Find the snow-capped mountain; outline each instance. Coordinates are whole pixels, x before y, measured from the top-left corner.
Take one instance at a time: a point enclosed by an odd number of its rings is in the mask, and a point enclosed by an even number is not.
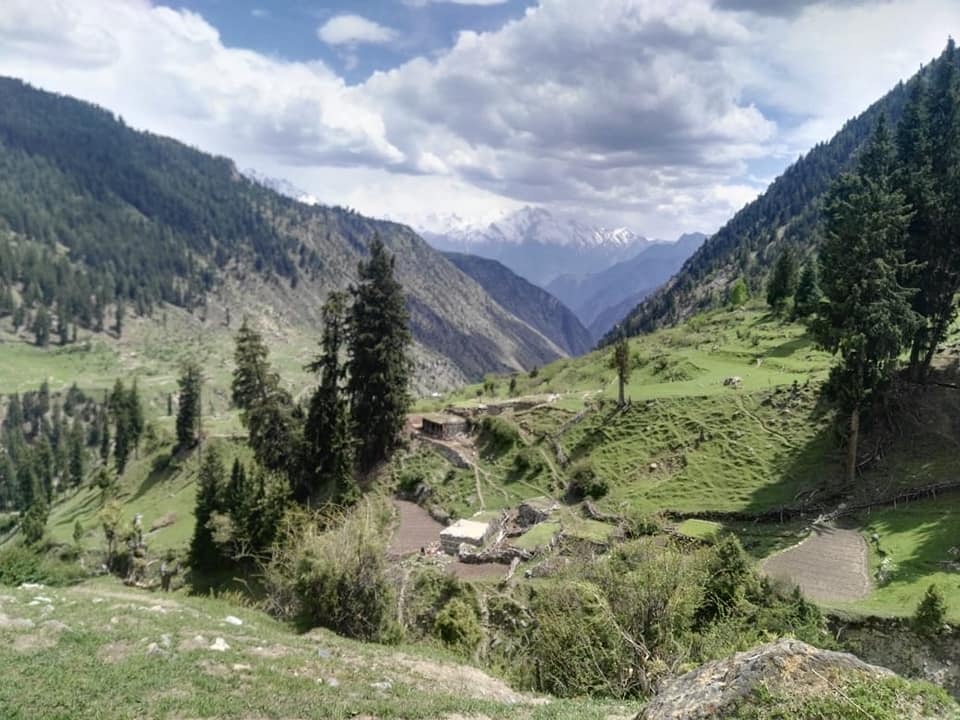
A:
[[[442,232],[422,230],[423,237],[438,249],[476,255],[497,260],[518,274],[543,287],[559,276],[567,274],[581,274],[598,272],[634,256],[653,242],[626,228],[606,228],[584,222],[574,217],[561,216],[541,208],[526,207],[487,225],[475,226],[456,218]]]
[[[247,178],[281,194],[308,205],[315,205],[321,203],[317,197],[298,187],[285,179],[272,177],[268,176],[253,169],[247,169],[241,172]]]

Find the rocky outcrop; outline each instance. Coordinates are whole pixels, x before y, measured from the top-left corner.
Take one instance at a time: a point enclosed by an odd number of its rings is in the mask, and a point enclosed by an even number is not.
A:
[[[868,664],[849,654],[819,649],[800,641],[785,639],[706,664],[669,682],[650,702],[636,720],[693,720],[728,717],[728,713],[735,711],[737,703],[744,700],[760,687],[813,694],[830,691],[832,679],[839,674],[875,678],[891,677],[895,674],[884,668]]]

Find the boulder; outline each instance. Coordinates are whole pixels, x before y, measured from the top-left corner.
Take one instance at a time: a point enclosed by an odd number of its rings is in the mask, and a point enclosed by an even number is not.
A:
[[[837,674],[858,675],[867,679],[894,676],[890,670],[865,663],[851,654],[821,650],[798,640],[784,639],[721,660],[710,662],[667,683],[647,705],[636,720],[694,720],[731,717],[728,713],[735,711],[737,703],[745,699],[761,686],[774,690],[784,690],[789,694],[800,693],[813,695],[831,691],[829,678],[835,678]]]

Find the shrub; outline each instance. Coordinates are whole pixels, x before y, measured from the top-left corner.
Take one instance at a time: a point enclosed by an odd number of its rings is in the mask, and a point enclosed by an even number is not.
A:
[[[279,542],[264,572],[270,609],[279,615],[295,618],[307,626],[322,626],[346,636],[369,641],[391,642],[399,637],[394,618],[395,598],[394,586],[387,577],[386,543],[386,527],[391,516],[389,509],[382,501],[367,499],[348,513],[325,518],[300,510],[291,512],[284,520]]]
[[[931,584],[927,589],[915,612],[913,620],[917,633],[925,637],[932,638],[942,633],[946,622],[946,603],[943,593],[936,584]]]
[[[518,429],[505,419],[495,416],[485,416],[480,423],[479,443],[485,452],[500,455],[508,452],[521,442]]]
[[[549,585],[539,592],[533,607],[535,622],[528,649],[532,657],[528,667],[533,668],[533,685],[540,691],[563,697],[590,695],[603,695],[622,698],[635,694],[637,677],[631,670],[637,661],[636,654],[618,631],[614,615],[600,588],[590,582],[576,581]]]
[[[575,500],[581,500],[587,498],[599,499],[605,496],[609,490],[609,486],[606,480],[598,476],[592,464],[587,460],[581,460],[570,469],[570,478],[567,490],[569,496]]]
[[[478,615],[474,606],[461,597],[456,597],[449,601],[437,615],[434,626],[437,637],[446,645],[465,654],[469,655],[473,653],[481,642],[483,634]]]
[[[704,590],[703,599],[698,610],[698,618],[702,621],[710,621],[725,613],[737,610],[748,594],[759,595],[758,579],[750,561],[735,535],[727,535],[712,549],[707,569],[707,580]]]
[[[538,472],[544,465],[543,457],[537,449],[532,447],[525,447],[518,452],[514,459],[514,469],[521,475]]]
[[[35,550],[19,544],[0,551],[0,585],[15,586],[25,583],[40,583],[53,586],[66,585],[78,582],[86,576],[80,565],[48,557]]]

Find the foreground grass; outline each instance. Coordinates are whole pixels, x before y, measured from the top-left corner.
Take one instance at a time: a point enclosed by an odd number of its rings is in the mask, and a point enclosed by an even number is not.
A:
[[[301,636],[261,613],[219,600],[182,596],[163,596],[127,589],[109,580],[99,580],[69,589],[0,589],[0,708],[0,717],[10,720],[61,718],[306,718],[434,718],[482,715],[491,718],[600,718],[629,716],[637,710],[596,702],[535,701],[474,668],[458,665],[449,657],[349,641],[320,629]],[[229,648],[222,652],[210,648],[220,637]]]

